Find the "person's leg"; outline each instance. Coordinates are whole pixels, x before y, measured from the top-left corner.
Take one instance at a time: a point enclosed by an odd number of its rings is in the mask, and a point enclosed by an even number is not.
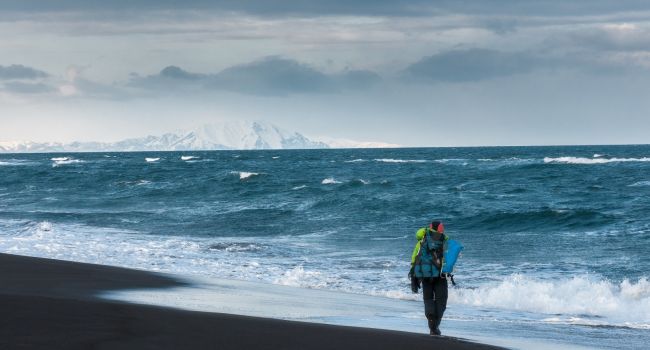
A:
[[[435,321],[435,328],[439,334],[438,328],[440,324],[446,308],[448,296],[448,284],[446,278],[435,278],[432,284],[434,295]]]
[[[427,319],[429,328],[432,335],[436,327],[436,309],[434,299],[434,289],[432,279],[428,278],[422,278],[422,284],[423,298],[425,309],[425,315]]]

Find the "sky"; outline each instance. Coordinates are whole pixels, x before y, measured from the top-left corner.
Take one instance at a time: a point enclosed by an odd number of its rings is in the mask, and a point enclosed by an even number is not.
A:
[[[112,141],[189,128],[206,123],[231,120],[261,120],[310,136],[382,142],[411,146],[550,145],[565,144],[629,144],[650,143],[650,2],[634,0],[536,0],[439,0],[275,0],[101,0],[0,0],[0,141]]]

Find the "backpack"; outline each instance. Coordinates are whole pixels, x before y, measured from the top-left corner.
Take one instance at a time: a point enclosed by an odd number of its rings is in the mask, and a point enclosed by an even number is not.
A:
[[[428,229],[420,243],[420,248],[415,260],[414,269],[415,278],[426,278],[439,277],[441,272],[443,260],[443,251],[445,238],[444,234],[436,232],[430,232]]]

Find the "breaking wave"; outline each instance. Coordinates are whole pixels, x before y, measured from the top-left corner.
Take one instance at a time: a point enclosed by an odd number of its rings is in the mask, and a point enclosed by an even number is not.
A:
[[[579,157],[556,157],[558,158],[546,157],[544,159],[544,163],[553,163],[576,164],[601,164],[621,162],[650,162],[650,158],[646,157],[640,158],[602,158],[599,154],[598,157],[591,158]]]
[[[181,156],[181,160],[186,161],[195,159],[199,159],[199,157],[195,156]]]
[[[571,209],[557,208],[539,208],[521,211],[507,211],[486,212],[478,216],[467,217],[464,222],[471,227],[481,227],[485,229],[506,230],[511,231],[528,230],[549,225],[555,227],[582,228],[599,227],[615,221],[616,217],[611,214],[606,213],[595,210],[582,208]]]
[[[459,288],[449,294],[450,302],[484,308],[485,307],[539,313],[552,316],[543,320],[547,322],[565,322],[586,325],[601,325],[650,329],[650,282],[644,277],[635,282],[626,279],[617,284],[604,279],[599,279],[586,275],[581,275],[570,278],[546,280],[538,279],[514,273],[499,282],[473,289]]]
[[[160,158],[145,158],[145,161],[150,163],[152,162],[156,162],[160,160]]]

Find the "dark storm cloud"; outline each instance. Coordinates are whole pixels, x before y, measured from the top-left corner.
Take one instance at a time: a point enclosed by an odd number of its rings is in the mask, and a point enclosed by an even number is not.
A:
[[[165,68],[158,74],[142,77],[136,75],[132,77],[130,85],[136,87],[155,90],[183,90],[221,90],[258,95],[285,95],[297,93],[321,93],[334,92],[346,89],[361,89],[370,87],[382,79],[374,72],[362,70],[349,70],[336,74],[330,74],[324,73],[310,66],[294,60],[278,57],[268,57],[257,61],[227,68],[216,74],[208,74],[192,73],[175,66],[169,66]]]
[[[44,0],[23,0],[11,2],[0,2],[0,10],[40,12],[57,11],[127,11],[140,10],[144,11],[155,10],[206,10],[248,13],[258,15],[400,15],[420,15],[423,11],[429,13],[434,10],[430,1],[424,0],[359,0],[355,1],[335,0],[326,1],[318,0],[277,0],[273,1],[263,0],[188,0],[184,1],[168,0],[142,0],[138,1],[126,0],[60,0],[56,1]]]
[[[201,79],[206,77],[205,75],[197,74],[188,72],[176,66],[168,66],[162,70],[159,74],[161,78],[171,79],[190,80],[196,80]]]
[[[508,53],[495,50],[474,48],[463,50],[453,50],[426,57],[404,69],[405,77],[415,80],[433,82],[463,82],[478,81],[530,72],[541,65],[541,61],[531,55],[523,53]]]
[[[482,14],[495,15],[558,16],[608,14],[612,12],[641,11],[650,9],[650,4],[644,0],[575,0],[571,1],[561,0],[528,1],[522,0],[440,0],[436,1],[426,0],[291,0],[191,0],[182,1],[172,0],[110,0],[20,0],[22,1],[0,1],[0,10],[9,11],[43,12],[52,11],[118,11],[122,12],[156,10],[201,10],[230,11],[272,16],[283,15],[347,15],[416,16],[436,14]]]
[[[48,74],[42,71],[29,67],[13,64],[15,65],[4,66],[0,65],[0,80],[26,79],[35,79],[48,77]]]
[[[260,61],[236,66],[224,70],[217,75],[210,85],[210,87],[237,91],[247,93],[268,95],[308,92],[326,92],[334,89],[333,82],[329,76],[308,66],[292,60],[275,57],[271,57]]]

